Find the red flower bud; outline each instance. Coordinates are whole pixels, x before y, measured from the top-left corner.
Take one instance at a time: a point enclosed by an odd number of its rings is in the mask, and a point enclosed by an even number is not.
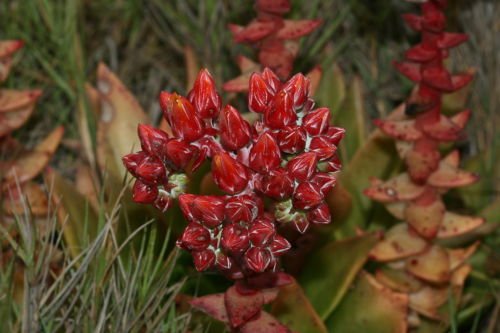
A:
[[[287,163],[287,169],[289,173],[293,180],[297,180],[303,182],[310,178],[316,171],[318,160],[316,153],[312,152],[306,152],[295,157]]]
[[[168,135],[164,132],[149,125],[139,124],[138,127],[138,133],[141,144],[142,150],[150,154],[158,157],[163,159],[163,148],[166,144],[168,140]]]
[[[268,174],[262,176],[256,184],[257,189],[266,195],[270,197],[278,200],[287,198],[292,194],[293,190],[293,181],[285,170],[281,168],[270,171]]]
[[[267,126],[273,129],[282,129],[287,126],[295,125],[297,118],[297,116],[293,108],[293,97],[291,93],[282,90],[276,94],[269,109],[265,113],[264,121]]]
[[[233,259],[232,259],[228,256],[222,252],[219,252],[216,257],[216,264],[219,269],[223,270],[227,270],[231,269],[234,263],[233,264]]]
[[[252,225],[249,230],[249,236],[250,240],[254,246],[266,246],[272,239],[275,234],[275,228],[273,223],[267,219],[257,219]]]
[[[318,205],[323,201],[324,197],[319,188],[319,187],[308,182],[304,182],[299,184],[296,189],[294,195],[293,200],[293,204],[295,208],[300,209],[310,209]]]
[[[327,137],[323,136],[312,137],[309,148],[311,152],[312,151],[315,152],[320,160],[325,160],[330,158],[334,155],[337,150],[337,148]]]
[[[208,230],[200,224],[193,222],[191,222],[185,229],[181,237],[177,243],[178,246],[187,250],[200,251],[205,249],[209,246],[210,242],[210,234]]]
[[[260,136],[257,141],[253,146],[250,151],[249,160],[249,166],[254,170],[260,173],[267,173],[271,170],[276,169],[280,164],[281,160],[281,156],[279,147],[272,135],[268,132],[263,132]]]
[[[245,167],[225,152],[221,152],[213,157],[212,164],[212,173],[215,183],[224,191],[231,194],[235,194],[242,191],[247,186],[248,178],[247,172]]]
[[[173,139],[168,141],[164,148],[165,154],[169,161],[176,167],[180,169],[185,169],[193,157],[194,153],[193,151],[195,148],[191,146],[182,140],[177,139]]]
[[[221,106],[221,98],[216,89],[214,80],[210,74],[206,69],[201,69],[194,83],[194,87],[189,94],[189,100],[193,105],[198,112],[199,115],[203,118],[212,118],[216,117],[220,110]]]
[[[338,156],[336,155],[334,155],[331,159],[327,161],[327,166],[325,171],[329,172],[333,172],[341,170],[342,166],[342,164]]]
[[[262,77],[266,83],[267,85],[271,90],[273,94],[273,95],[279,90],[281,86],[281,82],[277,75],[269,68],[265,67],[262,73]]]
[[[338,127],[330,126],[325,134],[334,145],[338,146],[338,145],[344,136],[345,134],[345,129],[343,128]]]
[[[291,127],[286,127],[278,132],[277,137],[279,144],[280,149],[284,152],[288,153],[293,154],[303,151],[305,147],[306,141],[306,133],[304,129],[298,126],[289,126]]]
[[[229,224],[224,227],[222,231],[221,244],[224,249],[231,252],[237,253],[245,251],[250,245],[248,237],[248,233],[246,229],[238,225],[234,224]]]
[[[223,222],[224,218],[224,201],[221,197],[211,196],[196,196],[192,203],[192,209],[191,209],[193,217],[198,221],[199,221],[206,226],[211,228],[215,227],[219,225]]]
[[[138,166],[141,162],[149,156],[146,152],[140,151],[140,152],[128,154],[122,157],[122,161],[127,170],[133,175],[137,177],[136,170]]]
[[[298,232],[302,234],[304,234],[308,229],[310,225],[310,224],[306,216],[302,214],[299,214],[295,216],[293,220],[293,225]]]
[[[212,268],[215,262],[216,258],[215,259],[215,254],[212,250],[208,249],[204,249],[206,250],[198,251],[194,251],[192,252],[193,260],[196,270],[201,272],[206,270]]]
[[[249,195],[243,195],[241,196],[232,197],[227,200],[225,208],[225,212],[227,219],[233,223],[237,223],[237,224],[241,222],[248,223],[252,222],[259,213],[259,208],[257,204],[253,198]]]
[[[171,94],[163,92],[160,95],[160,102],[166,119],[168,120],[173,132],[175,136],[184,139],[189,142],[199,139],[204,133],[203,125],[192,104],[185,98],[176,94],[177,93]]]
[[[336,178],[334,174],[321,172],[316,174],[311,178],[310,182],[319,188],[322,194],[325,196],[329,193],[336,183]]]
[[[271,253],[266,249],[258,247],[253,247],[245,253],[245,261],[250,269],[256,272],[263,272],[268,268],[271,263],[272,257]]]
[[[153,203],[156,199],[158,195],[158,188],[155,186],[151,186],[144,183],[139,180],[136,180],[134,184],[132,192],[133,196],[133,201],[138,203],[147,204]]]
[[[330,109],[323,107],[312,111],[305,116],[303,120],[303,127],[309,135],[313,136],[325,133],[328,130],[330,122]]]
[[[241,115],[236,109],[229,105],[227,105],[222,111],[219,116],[219,131],[221,143],[226,149],[233,150],[237,150],[245,146],[249,142],[250,138],[250,125],[243,119]]]
[[[135,170],[136,176],[146,183],[151,184],[155,184],[163,182],[167,175],[165,167],[159,159],[153,156],[148,156],[139,163]]]
[[[164,195],[159,195],[157,199],[156,199],[153,206],[162,212],[166,212],[171,205],[172,205],[172,200],[170,196]]]
[[[293,96],[293,105],[296,109],[302,107],[308,98],[310,86],[310,82],[308,78],[306,78],[303,74],[299,73],[290,78],[282,87],[282,90],[286,91]]]
[[[190,194],[181,194],[179,197],[179,205],[184,216],[188,221],[194,221],[194,216],[192,210],[192,206],[194,201],[196,197],[196,195]]]
[[[329,224],[331,221],[331,216],[329,208],[327,204],[323,203],[309,211],[307,214],[307,218],[309,222],[316,224]]]
[[[249,84],[248,105],[250,110],[257,113],[264,113],[269,107],[269,105],[274,95],[274,93],[259,73],[253,73],[250,78]]]
[[[272,242],[271,241],[270,249],[274,256],[280,256],[287,252],[291,247],[291,245],[286,238],[283,237],[277,234],[274,238]]]

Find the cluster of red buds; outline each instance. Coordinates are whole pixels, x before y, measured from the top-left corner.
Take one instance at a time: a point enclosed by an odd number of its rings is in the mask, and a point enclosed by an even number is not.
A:
[[[183,213],[189,223],[178,242],[179,246],[191,252],[197,269],[201,271],[216,267],[235,280],[256,273],[277,270],[277,258],[291,247],[288,241],[277,233],[277,226],[290,225],[303,234],[311,224],[327,224],[331,221],[329,208],[324,199],[336,182],[336,172],[342,167],[336,154],[337,146],[344,134],[344,130],[330,125],[330,111],[326,108],[314,108],[314,102],[309,95],[309,80],[300,73],[283,84],[271,70],[265,69],[262,74],[255,73],[250,77],[248,104],[251,111],[260,114],[260,119],[250,125],[234,107],[227,105],[223,107],[212,78],[207,70],[202,70],[187,98],[165,92],[160,94],[160,101],[165,117],[173,132],[173,138],[160,130],[144,125],[138,126],[142,151],[124,156],[123,161],[130,173],[137,178],[133,188],[133,197],[136,202],[152,204],[164,212],[177,197]],[[227,195],[223,196],[205,196],[185,193],[188,179],[187,174],[197,169],[207,159],[211,159],[211,171],[215,184]],[[266,198],[273,204],[263,205]]]
[[[224,90],[237,92],[247,90],[248,75],[252,72],[264,68],[270,68],[282,80],[289,78],[292,72],[294,61],[297,55],[299,46],[298,39],[309,34],[318,28],[321,24],[321,20],[288,20],[283,18],[283,15],[289,12],[291,8],[290,0],[255,0],[255,8],[257,12],[257,17],[246,26],[241,26],[234,24],[229,25],[230,30],[236,43],[244,43],[253,45],[258,51],[258,61],[260,65],[257,65],[247,58],[241,57],[238,62],[243,74],[239,77],[227,82],[224,86]]]
[[[406,61],[395,63],[396,68],[407,77],[418,84],[416,92],[406,103],[405,112],[394,119],[378,120],[374,123],[384,132],[395,139],[399,154],[407,166],[407,172],[385,182],[375,179],[365,193],[373,199],[382,202],[395,217],[407,222],[394,226],[372,252],[372,258],[377,261],[391,263],[390,267],[379,270],[376,277],[384,284],[401,292],[409,293],[409,306],[413,314],[419,314],[435,320],[445,320],[439,309],[446,302],[450,285],[456,290],[460,290],[471,268],[465,261],[474,251],[477,243],[466,249],[446,249],[435,241],[447,239],[466,233],[480,226],[484,221],[480,218],[460,215],[447,211],[441,196],[449,189],[468,185],[478,180],[477,175],[459,169],[460,156],[456,150],[442,158],[439,148],[441,143],[455,141],[463,136],[463,130],[470,116],[470,111],[466,110],[451,117],[444,116],[441,112],[443,94],[450,93],[460,89],[471,81],[473,75],[467,74],[452,75],[445,67],[444,61],[449,55],[449,49],[467,40],[464,34],[444,32],[446,20],[443,10],[446,6],[446,0],[430,0],[421,4],[422,16],[408,14],[403,16],[407,24],[422,35],[421,42],[406,52]]]

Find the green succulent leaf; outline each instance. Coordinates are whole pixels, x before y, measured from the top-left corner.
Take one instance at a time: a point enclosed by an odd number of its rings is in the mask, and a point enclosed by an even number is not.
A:
[[[326,321],[327,326],[330,332],[356,333],[360,332],[381,333],[403,333],[407,332],[407,304],[408,300],[405,294],[395,293],[379,284],[374,278],[367,273],[361,273],[356,280],[338,307]]]
[[[302,286],[311,303],[316,310],[320,317],[324,320],[333,312],[344,296],[358,272],[363,266],[366,261],[370,251],[376,243],[378,239],[377,235],[373,233],[371,234],[366,234],[343,240],[329,243],[311,256],[303,270],[300,280]]]
[[[354,234],[355,228],[358,227],[363,228],[370,220],[370,213],[375,203],[363,194],[363,191],[370,186],[370,177],[385,179],[400,168],[401,162],[395,148],[394,141],[385,135],[379,130],[374,130],[367,140],[355,153],[351,160],[345,164],[343,170],[340,174],[340,183],[351,193],[352,199],[352,207],[356,207],[351,212],[340,228],[336,231],[335,236],[342,237]],[[390,118],[397,117],[403,112],[403,104],[390,114]]]
[[[322,75],[320,83],[314,95],[320,106],[324,106],[329,108],[333,119],[337,114],[346,96],[346,88],[343,74],[339,66],[335,63],[325,69]]]
[[[364,108],[363,90],[361,78],[359,76],[355,76],[349,86],[347,92],[347,94],[341,109],[334,117],[334,125],[345,128],[348,134],[342,141],[340,145],[340,155],[344,163],[346,163],[352,159],[358,149],[365,143],[367,135],[366,130],[367,122],[368,124],[367,114]]]
[[[326,333],[328,332],[323,322],[312,306],[301,287],[297,282],[291,284],[281,288],[277,298],[273,303],[272,314],[276,316],[280,321],[294,331],[304,333]]]

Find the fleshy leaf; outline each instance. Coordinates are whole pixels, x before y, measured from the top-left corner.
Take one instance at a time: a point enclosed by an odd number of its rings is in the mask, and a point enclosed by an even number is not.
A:
[[[381,283],[387,287],[398,292],[406,293],[415,292],[419,290],[423,287],[423,283],[419,280],[405,271],[391,268],[384,266],[377,270],[375,274],[375,278]]]
[[[405,212],[405,219],[410,226],[421,236],[427,239],[433,239],[437,234],[446,209],[442,201],[438,199],[427,205],[423,205],[413,202],[409,203]]]
[[[367,259],[369,252],[376,243],[378,238],[376,234],[365,234],[360,236],[339,241],[331,242],[319,250],[308,260],[301,276],[300,281],[305,293],[318,314],[324,321],[335,309],[341,301],[356,275]]]
[[[457,123],[450,119],[445,116],[441,116],[439,122],[432,125],[424,126],[423,129],[424,132],[431,137],[437,140],[444,141],[455,141],[459,139],[462,135],[462,131],[466,123],[470,116],[470,112],[471,111],[467,110],[454,116],[461,122]]]
[[[397,140],[410,141],[414,141],[420,138],[422,134],[415,126],[415,120],[398,120],[394,121],[388,120],[374,120],[375,125],[379,127],[383,132]]]
[[[346,94],[346,86],[343,74],[338,64],[334,63],[334,64],[325,69],[315,96],[318,101],[318,104],[329,108],[332,115],[335,116],[339,110],[345,98]]]
[[[436,187],[447,188],[452,188],[466,186],[474,183],[480,178],[474,173],[459,169],[449,164],[444,161],[441,161],[437,170],[433,173],[432,173],[428,179],[428,184]]]
[[[248,322],[240,328],[240,332],[243,333],[291,333],[291,331],[285,326],[281,324],[278,320],[268,313],[264,311],[262,311],[257,318]]]
[[[343,237],[354,234],[355,227],[363,227],[368,221],[368,213],[375,203],[362,193],[364,189],[369,186],[369,177],[374,177],[383,178],[389,175],[400,166],[394,146],[394,142],[379,130],[375,130],[369,137],[364,145],[359,148],[351,160],[340,174],[340,183],[352,194],[352,206],[357,208],[351,210],[350,214],[346,221],[336,231],[336,236]],[[404,104],[402,104],[392,112],[389,118],[394,119],[398,119],[404,115]],[[366,165],[372,166],[368,169]]]
[[[226,307],[230,325],[237,328],[259,313],[264,303],[264,299],[263,294],[259,291],[255,291],[246,295],[238,291],[236,286],[232,286],[224,293],[224,302]]]
[[[428,246],[426,241],[418,236],[414,231],[410,230],[406,224],[400,223],[391,228],[385,235],[383,240],[382,240],[374,247],[370,253],[370,257],[375,260],[382,262],[398,260],[418,254],[424,251]]]
[[[484,223],[484,218],[479,217],[466,216],[448,212],[444,216],[443,221],[439,230],[437,237],[441,239],[453,237],[461,235],[471,231],[480,226]]]
[[[340,150],[343,163],[350,161],[360,147],[365,143],[367,136],[366,129],[365,127],[367,123],[363,100],[364,100],[362,82],[360,77],[356,76],[352,80],[347,92],[346,98],[342,107],[342,111],[336,114],[334,121],[335,125],[345,128],[349,135],[343,139],[340,145]]]
[[[371,275],[363,272],[358,278],[345,296],[342,302],[333,314],[328,318],[326,322],[330,332],[355,333],[363,332],[378,333],[406,333],[408,328],[406,317],[407,313],[408,297],[404,294],[394,292],[378,283]]]
[[[419,278],[430,282],[441,283],[449,281],[451,276],[450,267],[450,261],[449,256],[445,249],[437,245],[433,245],[425,252],[414,257],[407,259],[406,268],[410,273]]]
[[[230,23],[229,27],[233,35],[234,41],[238,43],[252,43],[257,41],[265,37],[271,33],[275,28],[275,23],[271,21],[266,22],[254,20],[245,27],[238,26]]]
[[[480,244],[480,241],[476,241],[476,242],[469,246],[465,248],[451,249],[447,249],[448,254],[450,259],[450,268],[452,271],[456,269],[460,266],[469,258],[475,253],[478,248]]]
[[[277,32],[276,37],[283,39],[294,39],[302,37],[309,34],[313,31],[318,28],[322,21],[320,20],[284,20],[284,26]]]
[[[426,189],[422,186],[417,185],[411,181],[407,173],[403,173],[385,182],[378,180],[372,180],[372,186],[364,191],[365,195],[376,201],[385,202],[391,202],[413,200],[422,194]]]
[[[441,305],[445,304],[449,295],[449,290],[448,286],[436,288],[426,286],[418,291],[409,295],[409,304],[410,308],[427,317],[434,319],[440,320],[442,319],[438,311],[438,310]]]
[[[272,312],[281,322],[294,331],[304,333],[326,333],[327,330],[323,322],[310,303],[299,284],[295,280],[292,284],[282,287],[279,292],[278,297],[273,303]]]
[[[228,324],[228,317],[224,301],[224,296],[223,292],[218,294],[213,294],[205,296],[193,298],[190,302],[191,306],[198,310],[202,311],[215,319],[223,322]]]

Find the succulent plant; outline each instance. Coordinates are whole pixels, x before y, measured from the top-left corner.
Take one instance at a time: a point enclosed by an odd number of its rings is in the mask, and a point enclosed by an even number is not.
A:
[[[395,68],[419,86],[406,103],[405,114],[395,119],[374,121],[376,125],[386,134],[395,139],[398,152],[407,167],[407,171],[387,181],[373,179],[371,187],[365,190],[365,194],[374,200],[384,203],[388,211],[398,219],[405,221],[392,227],[370,253],[372,260],[386,264],[376,271],[375,277],[382,285],[400,293],[406,294],[409,311],[408,322],[410,327],[419,325],[421,316],[432,320],[447,321],[447,311],[441,309],[450,297],[450,286],[454,296],[458,298],[471,267],[465,262],[474,252],[479,244],[475,243],[464,249],[447,248],[442,245],[442,241],[470,232],[484,223],[483,218],[460,215],[447,211],[442,196],[450,189],[465,186],[477,182],[477,175],[459,169],[460,156],[456,150],[442,157],[440,147],[442,143],[455,142],[463,136],[463,130],[470,116],[469,109],[449,118],[441,113],[443,95],[460,89],[469,83],[473,77],[468,73],[453,75],[446,69],[444,61],[449,56],[449,50],[467,40],[467,35],[444,32],[446,0],[432,0],[421,4],[422,15],[407,14],[403,16],[407,24],[421,34],[421,42],[407,51],[405,61],[395,63]]]
[[[233,36],[234,42],[254,45],[258,50],[258,64],[243,56],[238,57],[238,65],[242,71],[242,75],[225,83],[223,87],[225,91],[237,92],[246,91],[248,88],[248,78],[254,71],[259,71],[263,68],[270,68],[282,80],[288,79],[292,73],[294,61],[297,55],[299,46],[298,39],[311,33],[320,26],[322,20],[287,20],[282,16],[291,10],[291,4],[289,0],[282,0],[278,1],[268,0],[255,0],[255,8],[257,12],[257,17],[246,26],[241,26],[234,24],[230,24],[229,28]]]
[[[238,284],[225,293],[230,326],[246,331],[255,324],[251,320],[264,304],[263,291],[281,285],[287,278],[280,271],[278,259],[292,246],[279,232],[279,228],[291,227],[303,234],[311,224],[327,224],[331,221],[329,208],[325,202],[325,197],[335,185],[337,173],[341,166],[336,154],[337,146],[344,134],[344,130],[330,125],[328,108],[316,108],[310,96],[310,81],[299,73],[284,83],[267,67],[261,74],[255,73],[250,77],[248,103],[249,109],[259,115],[259,119],[251,126],[234,107],[229,105],[223,106],[212,79],[207,70],[200,71],[193,88],[186,98],[174,93],[161,92],[160,103],[173,135],[145,125],[140,125],[138,130],[142,151],[126,155],[123,159],[124,164],[132,175],[137,178],[133,189],[135,202],[151,204],[165,212],[176,198],[188,223],[177,243],[179,247],[191,252],[196,269],[200,271],[216,268]],[[211,159],[211,169],[214,182],[225,195],[219,196],[185,193],[189,177],[206,159]],[[259,302],[248,310],[244,308],[232,311],[246,295],[250,302]],[[259,320],[263,323],[271,319],[264,315]],[[206,302],[196,300],[193,304],[200,306]]]

